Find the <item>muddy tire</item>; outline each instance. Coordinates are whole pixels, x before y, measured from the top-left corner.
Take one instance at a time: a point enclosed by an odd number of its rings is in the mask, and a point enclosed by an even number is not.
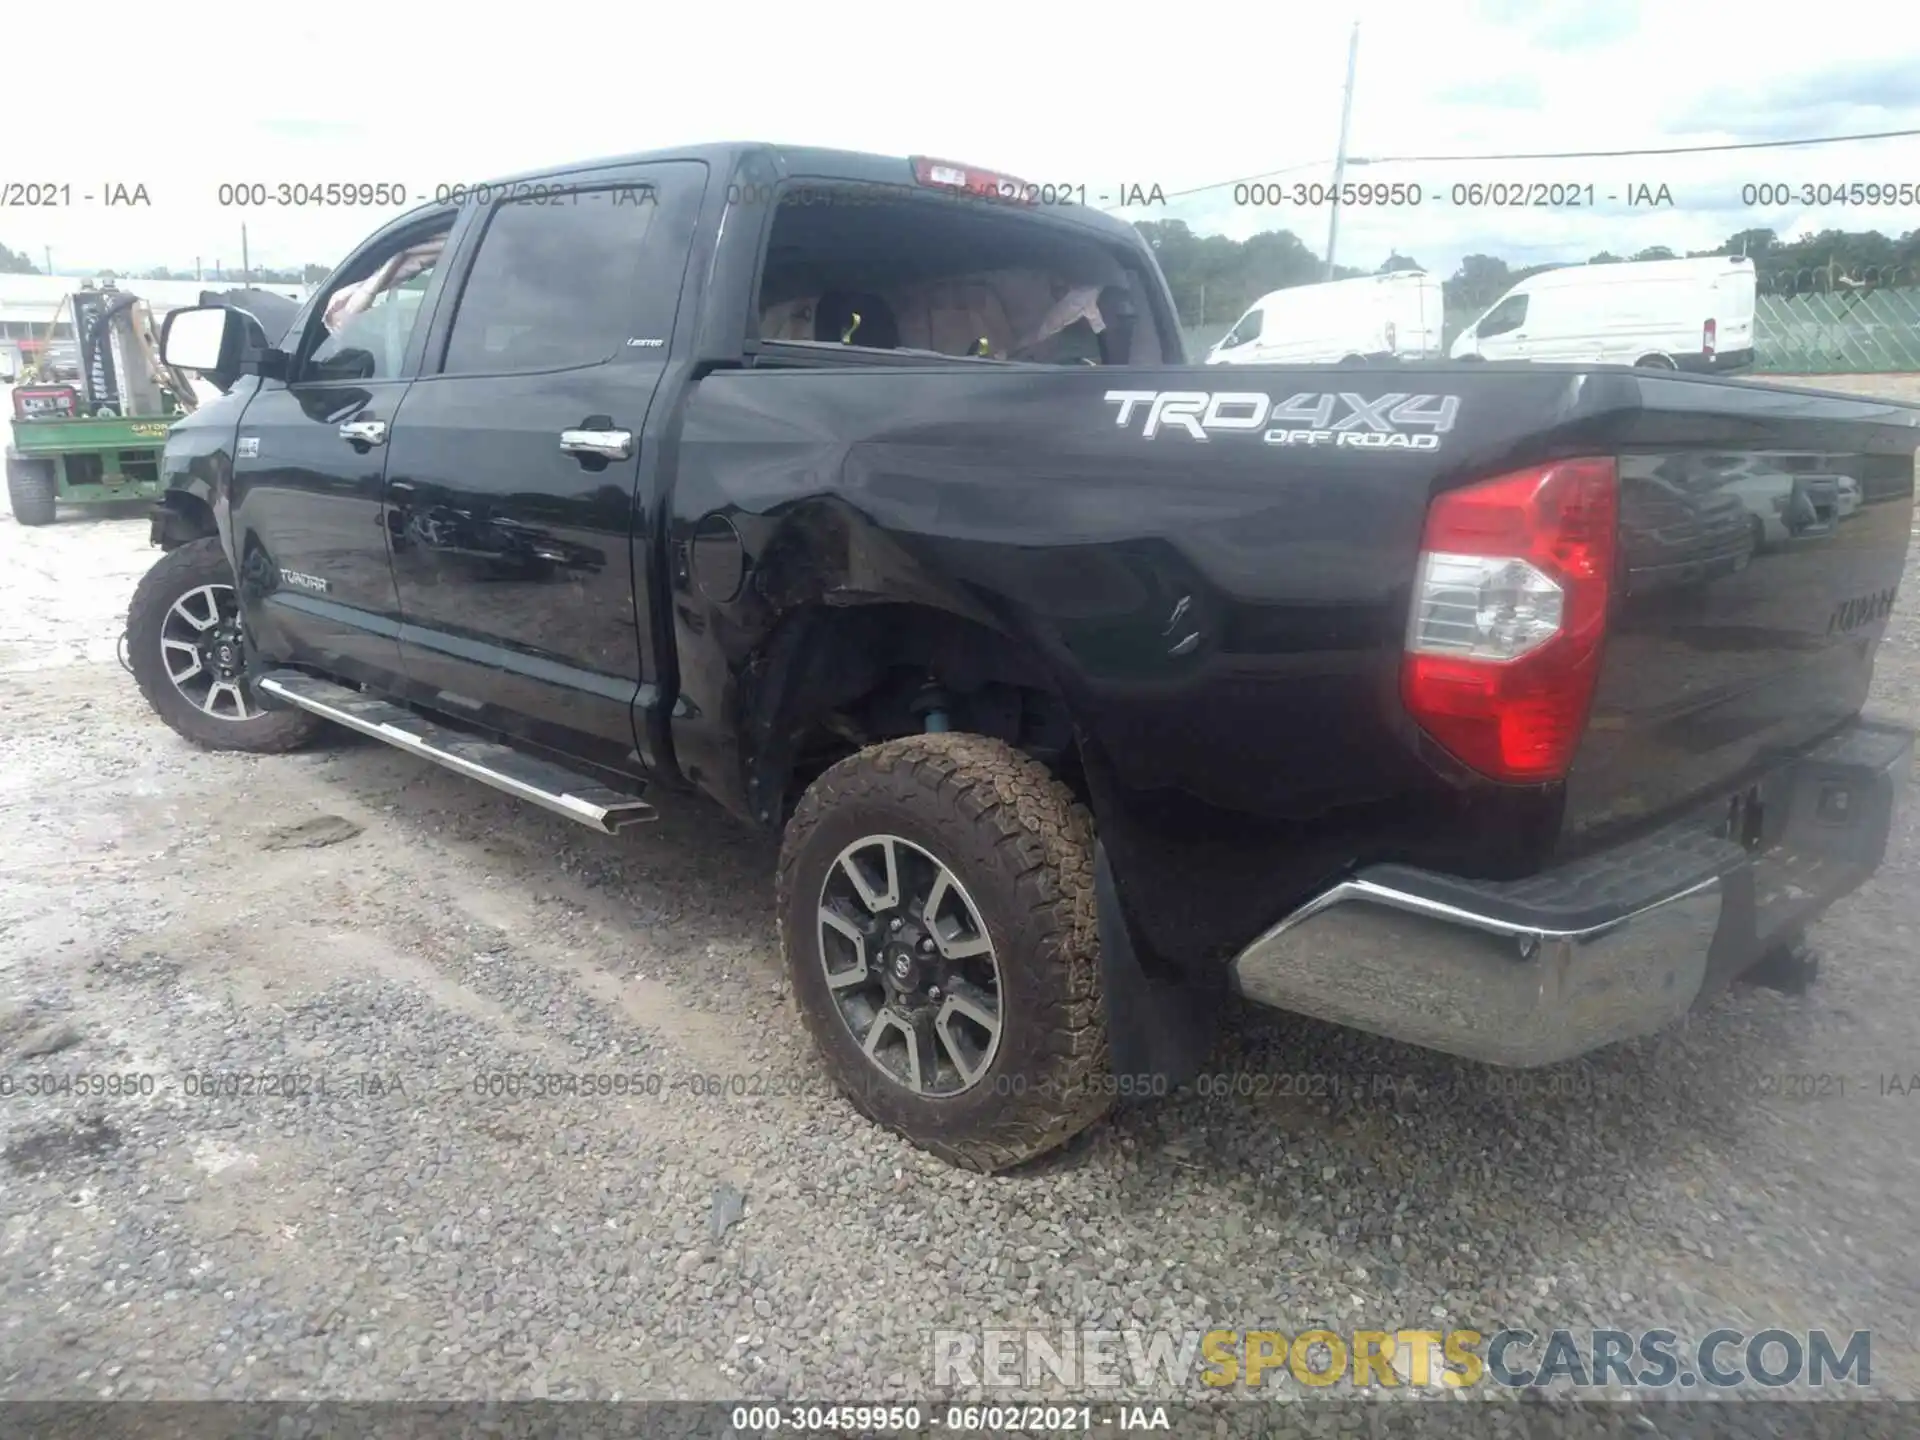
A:
[[[39,526],[51,523],[56,516],[57,482],[52,462],[20,459],[9,456],[6,462],[7,489],[11,510],[16,522],[24,526]]]
[[[166,553],[141,580],[130,605],[127,627],[128,661],[144,697],[170,728],[193,743],[209,749],[267,753],[288,752],[314,739],[326,722],[303,711],[263,711],[243,676],[244,644],[236,625],[232,572],[218,538],[203,538]]]
[[[830,768],[806,791],[784,834],[778,875],[777,904],[783,949],[796,1004],[831,1076],[861,1113],[955,1165],[979,1171],[1000,1171],[1057,1147],[1102,1117],[1113,1099],[1100,986],[1091,816],[1044,766],[999,741],[968,734],[926,734],[874,745]]]

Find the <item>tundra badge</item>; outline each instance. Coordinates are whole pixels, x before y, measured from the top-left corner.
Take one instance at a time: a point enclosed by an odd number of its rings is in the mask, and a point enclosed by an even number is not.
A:
[[[1119,406],[1115,424],[1128,427],[1139,407],[1147,408],[1141,436],[1152,439],[1162,428],[1176,429],[1203,443],[1215,434],[1264,431],[1264,442],[1273,445],[1433,451],[1457,421],[1459,396],[1391,393],[1369,398],[1351,392],[1294,394],[1279,402],[1262,392],[1162,392],[1113,390],[1105,393],[1105,402]],[[1342,406],[1347,412],[1336,422],[1334,413]]]
[[[1878,592],[1850,599],[1835,607],[1830,617],[1827,634],[1847,633],[1883,619],[1891,613],[1897,592],[1897,587],[1888,587]]]

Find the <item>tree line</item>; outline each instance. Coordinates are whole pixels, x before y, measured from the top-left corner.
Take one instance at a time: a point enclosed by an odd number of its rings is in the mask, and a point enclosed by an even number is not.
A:
[[[1183,325],[1225,327],[1264,293],[1328,279],[1324,260],[1291,230],[1264,231],[1239,241],[1220,235],[1196,235],[1183,220],[1139,222],[1172,290]],[[1712,249],[1683,252],[1657,246],[1626,256],[1603,251],[1587,259],[1590,264],[1738,255],[1751,257],[1764,290],[1792,293],[1812,289],[1920,283],[1920,229],[1892,237],[1876,232],[1820,231],[1786,241],[1770,228],[1738,231]],[[1514,266],[1494,255],[1470,254],[1442,282],[1447,314],[1469,319],[1480,314],[1516,282],[1558,265]],[[1334,279],[1425,267],[1415,257],[1395,252],[1376,268],[1336,266]]]
[[[229,267],[216,267],[196,274],[190,271],[156,267],[136,272],[106,271],[104,275],[117,281],[149,280],[162,281],[199,279],[203,283],[232,283],[244,279],[253,284],[313,284],[325,279],[332,272],[328,266],[308,262],[304,267],[289,268],[253,267],[241,275]],[[27,254],[0,244],[0,274],[43,274]]]
[[[1238,317],[1258,297],[1270,291],[1327,279],[1324,261],[1290,230],[1264,231],[1242,240],[1195,234],[1183,220],[1139,222],[1171,288],[1183,323],[1189,326],[1225,325]],[[1852,285],[1914,284],[1920,281],[1920,229],[1891,238],[1876,231],[1854,232],[1829,230],[1785,240],[1768,228],[1737,231],[1713,249],[1687,252],[1687,258],[1744,254],[1753,258],[1763,289],[1787,292]],[[1448,316],[1475,317],[1519,280],[1556,266],[1546,264],[1517,267],[1494,255],[1470,254],[1442,281]],[[311,263],[299,268],[255,268],[247,276],[254,283],[313,284],[330,274],[328,267]],[[1335,279],[1423,267],[1415,257],[1395,252],[1375,269],[1336,266]],[[1592,264],[1682,258],[1681,253],[1662,246],[1623,256],[1604,251],[1589,258]],[[0,244],[0,273],[40,274],[27,255]],[[160,280],[193,279],[194,275],[161,267],[115,278]],[[229,269],[205,277],[209,282],[240,279]]]

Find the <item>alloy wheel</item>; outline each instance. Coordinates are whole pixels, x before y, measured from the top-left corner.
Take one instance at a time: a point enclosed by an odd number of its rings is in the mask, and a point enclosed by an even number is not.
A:
[[[164,667],[173,686],[194,708],[223,721],[245,721],[264,713],[248,701],[244,676],[245,653],[236,592],[231,585],[207,584],[184,592],[169,608],[162,623],[160,642]]]
[[[954,872],[925,849],[895,835],[872,835],[848,845],[828,869],[818,900],[819,961],[838,1014],[869,1061],[895,1082],[915,1093],[937,1098],[958,1095],[981,1083],[997,1054],[1004,1026],[1003,987],[993,943],[979,910]]]

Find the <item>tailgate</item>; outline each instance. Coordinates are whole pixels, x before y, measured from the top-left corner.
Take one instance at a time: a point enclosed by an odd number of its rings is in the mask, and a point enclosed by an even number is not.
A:
[[[1619,589],[1590,720],[1567,783],[1562,840],[1574,852],[1620,829],[1660,818],[1689,802],[1737,790],[1806,749],[1859,712],[1868,695],[1875,654],[1900,584],[1911,534],[1920,409],[1748,383],[1658,379],[1642,380],[1642,407],[1620,453]]]

